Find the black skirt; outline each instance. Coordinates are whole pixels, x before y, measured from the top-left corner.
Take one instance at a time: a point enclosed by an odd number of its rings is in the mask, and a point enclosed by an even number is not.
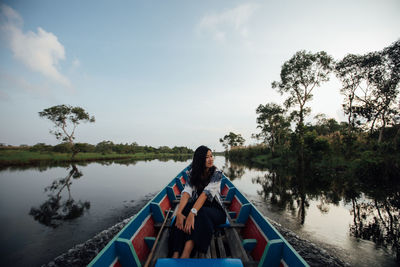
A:
[[[195,246],[193,251],[199,251],[201,253],[206,253],[211,241],[212,236],[217,226],[226,222],[226,215],[220,204],[219,205],[215,199],[211,202],[207,199],[198,212],[197,216],[195,216],[194,229],[192,229],[191,233],[187,234],[183,231],[177,228],[174,221],[174,226],[170,228],[169,243],[169,256],[178,251],[180,256],[182,254],[185,243],[189,240],[193,240]],[[182,212],[183,215],[188,216],[189,213],[195,202],[188,202]]]

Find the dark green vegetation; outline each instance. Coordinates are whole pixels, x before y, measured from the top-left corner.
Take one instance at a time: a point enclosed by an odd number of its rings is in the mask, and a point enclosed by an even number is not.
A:
[[[21,165],[48,163],[75,162],[82,161],[106,160],[115,159],[138,159],[171,158],[192,156],[194,150],[184,147],[175,147],[171,148],[164,146],[157,148],[149,146],[140,146],[136,143],[128,144],[115,144],[110,141],[103,141],[95,145],[84,143],[76,143],[72,145],[69,143],[63,143],[53,146],[40,143],[33,146],[22,146],[16,147],[0,146],[0,166]],[[74,158],[71,157],[75,153]]]
[[[341,199],[353,206],[354,223],[349,231],[356,237],[371,240],[382,246],[391,247],[400,263],[400,103],[399,99],[400,67],[400,40],[381,51],[369,53],[365,55],[348,55],[338,62],[323,52],[314,54],[303,51],[298,52],[281,67],[280,80],[272,83],[272,87],[287,97],[283,104],[269,103],[259,106],[256,110],[259,133],[252,135],[263,143],[259,145],[248,147],[234,147],[225,153],[231,161],[269,170],[265,177],[257,177],[257,182],[263,185],[262,195],[278,205],[291,206],[298,202],[301,222],[303,222],[309,198],[321,198],[320,210],[324,210],[324,203],[338,204]],[[313,123],[306,123],[305,118],[312,110],[307,106],[312,99],[312,94],[324,82],[328,81],[334,73],[342,85],[340,92],[344,95],[343,109],[348,121],[340,123],[321,114],[315,117]]]

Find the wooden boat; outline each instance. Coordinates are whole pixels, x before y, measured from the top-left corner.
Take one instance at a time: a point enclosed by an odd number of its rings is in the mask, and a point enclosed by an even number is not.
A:
[[[221,194],[227,213],[227,221],[224,225],[220,225],[214,234],[208,251],[204,258],[200,258],[196,255],[190,259],[167,259],[169,229],[174,222],[176,207],[187,178],[187,172],[191,167],[190,165],[183,170],[147,204],[137,214],[101,251],[87,266],[111,266],[115,267],[122,266],[184,266],[188,265],[193,266],[303,266],[309,266],[304,260],[283,237],[244,196],[231,182],[225,175],[221,182]]]

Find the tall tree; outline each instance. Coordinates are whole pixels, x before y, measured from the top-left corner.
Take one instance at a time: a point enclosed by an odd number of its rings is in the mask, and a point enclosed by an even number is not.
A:
[[[297,132],[296,139],[297,137],[296,146],[298,157],[298,164],[300,180],[304,179],[304,118],[311,110],[306,106],[309,101],[312,100],[314,88],[319,87],[321,83],[329,80],[329,75],[333,67],[333,58],[323,51],[314,54],[306,51],[298,51],[292,58],[283,64],[280,75],[281,80],[272,82],[272,88],[276,89],[282,94],[287,93],[289,95],[284,104],[287,109],[295,107],[299,108],[291,113],[292,117],[298,120],[296,132]]]
[[[256,110],[256,114],[258,114],[257,121],[257,126],[261,131],[260,133],[252,135],[256,138],[263,141],[268,144],[272,152],[275,152],[275,146],[281,144],[285,137],[290,131],[290,119],[285,116],[286,110],[282,107],[274,103],[268,103],[265,105],[259,104]]]
[[[88,115],[90,114],[80,107],[73,107],[69,105],[58,105],[42,110],[44,111],[39,112],[39,116],[48,119],[54,123],[54,128],[56,129],[50,131],[50,133],[54,134],[57,139],[62,141],[67,142],[73,147],[74,143],[76,127],[82,122],[88,122],[92,123],[95,122],[95,117]],[[72,158],[76,155],[77,152],[74,148]],[[72,129],[69,128],[72,127]]]
[[[245,140],[241,135],[242,134],[236,134],[232,132],[231,132],[218,140],[224,146],[225,150],[228,150],[229,146],[232,148],[233,147],[240,146],[244,144]]]
[[[277,89],[281,94],[288,93],[289,97],[285,100],[284,104],[286,108],[299,107],[293,114],[298,118],[298,128],[301,132],[304,124],[304,116],[310,111],[306,105],[313,98],[313,90],[323,82],[329,81],[329,74],[332,70],[333,58],[323,51],[314,54],[306,51],[298,51],[292,58],[283,64],[280,75],[281,80],[272,82],[272,88]]]
[[[378,143],[382,141],[384,129],[388,125],[393,125],[397,123],[399,111],[399,103],[397,98],[399,91],[398,89],[400,81],[400,40],[390,46],[379,52],[372,52],[362,56],[348,55],[336,65],[336,74],[341,81],[343,86],[341,92],[345,95],[347,99],[344,104],[345,113],[348,114],[349,126],[354,128],[354,121],[357,116],[364,119],[364,125],[369,128],[371,135],[377,127],[379,131]]]
[[[348,117],[348,130],[350,134],[355,126],[356,116],[357,118],[357,113],[355,112],[357,100],[356,96],[356,92],[362,90],[367,90],[367,88],[364,89],[360,88],[365,76],[363,65],[364,57],[359,55],[349,54],[336,64],[335,69],[335,73],[338,78],[342,83],[342,87],[340,91],[345,97],[343,108],[345,113]]]

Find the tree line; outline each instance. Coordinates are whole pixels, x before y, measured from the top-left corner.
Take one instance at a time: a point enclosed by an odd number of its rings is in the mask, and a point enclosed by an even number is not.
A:
[[[43,143],[38,143],[32,146],[23,145],[16,147],[14,145],[13,149],[27,150],[33,152],[47,152],[70,153],[76,152],[93,153],[99,153],[106,154],[110,153],[125,154],[146,153],[165,154],[163,153],[178,154],[193,154],[193,150],[189,148],[182,146],[175,146],[171,148],[167,146],[161,146],[157,148],[150,146],[145,145],[145,146],[138,145],[136,142],[130,143],[132,144],[124,143],[116,144],[111,141],[101,141],[95,145],[87,143],[75,143],[71,145],[69,142],[64,142],[53,146]],[[2,145],[0,149],[10,149],[11,147]]]
[[[339,139],[348,145],[353,141],[362,137],[370,143],[374,140],[379,144],[384,141],[393,143],[396,147],[400,136],[400,103],[398,98],[400,77],[400,39],[382,50],[361,55],[348,54],[343,59],[336,61],[324,51],[314,53],[303,51],[299,51],[283,64],[280,74],[280,80],[272,82],[271,86],[286,98],[283,104],[271,103],[261,104],[256,108],[258,133],[251,135],[265,145],[274,153],[288,147],[296,148],[299,161],[304,161],[304,145],[306,132],[309,136],[314,129],[317,135],[326,137],[333,134],[339,134]],[[310,123],[305,123],[305,117],[311,113],[311,109],[308,105],[313,97],[313,93],[325,82],[329,81],[331,74],[335,74],[341,83],[340,93],[345,97],[342,105],[347,121],[338,123],[336,120],[327,118],[322,113],[316,116],[314,125]],[[243,145],[244,141],[240,134],[231,133],[219,139],[226,149]]]
[[[295,203],[300,203],[299,213],[303,223],[307,204],[309,199],[321,197],[321,204],[333,203],[337,205],[341,199],[353,206],[354,226],[351,226],[350,233],[357,238],[363,238],[392,249],[400,264],[400,194],[400,106],[399,95],[400,73],[400,39],[382,50],[361,55],[350,54],[339,60],[335,60],[325,52],[314,53],[303,51],[298,52],[281,66],[280,80],[272,82],[271,87],[286,97],[283,103],[271,103],[261,104],[256,108],[258,132],[251,135],[261,144],[244,147],[240,134],[230,133],[219,140],[225,145],[227,155],[231,162],[260,167],[268,170],[264,177],[257,178],[256,182],[262,185],[265,198],[269,198],[271,202],[279,202],[283,205]],[[338,89],[343,97],[342,105],[346,120],[341,123],[321,113],[315,116],[313,122],[307,122],[305,118],[311,114],[310,103],[316,90],[324,83],[328,81],[334,74],[342,86]]]

